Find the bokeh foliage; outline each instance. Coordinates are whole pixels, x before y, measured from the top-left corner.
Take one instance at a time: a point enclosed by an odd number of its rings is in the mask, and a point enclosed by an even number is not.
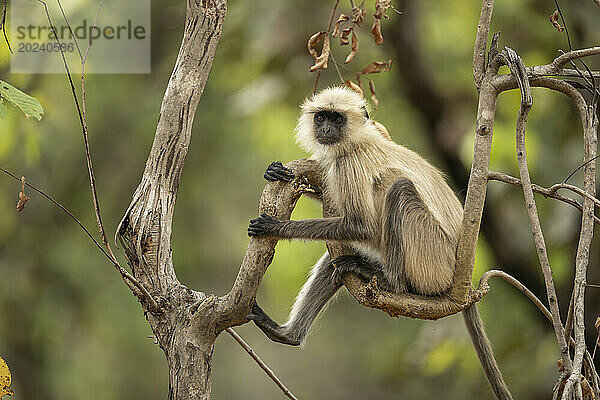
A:
[[[294,145],[293,132],[300,102],[312,90],[313,76],[307,71],[313,61],[306,51],[306,39],[326,25],[332,2],[305,1],[231,0],[215,63],[197,113],[192,144],[181,183],[174,224],[173,252],[177,274],[186,285],[220,295],[230,288],[247,245],[246,224],[256,213],[264,169],[273,159],[285,161],[306,156]],[[4,177],[0,181],[0,352],[11,368],[16,399],[158,399],[167,397],[167,370],[161,350],[147,337],[151,333],[139,306],[113,269],[81,232],[46,200],[34,195],[22,214],[13,213],[20,184]],[[343,293],[320,320],[303,348],[290,348],[271,343],[251,323],[237,329],[301,399],[492,398],[459,315],[436,322],[391,319],[383,313],[361,307]],[[152,139],[161,99],[180,43],[184,6],[176,1],[154,2],[152,13],[152,74],[148,75],[89,75],[86,80],[88,120],[99,194],[107,230],[114,230],[138,183]],[[43,122],[27,120],[14,108],[0,122],[0,164],[49,191],[94,231],[95,226],[80,131],[66,79],[59,75],[10,75],[8,50],[0,45],[0,78],[37,97],[46,109]],[[471,56],[480,3],[457,0],[453,1],[404,1],[395,5],[405,13],[383,22],[384,46],[374,47],[367,29],[359,34],[361,49],[352,66],[358,70],[374,59],[400,61],[391,25],[414,24],[413,41],[419,46],[426,73],[452,113],[453,148],[467,170],[470,166],[476,99],[471,72]],[[554,362],[560,357],[550,328],[530,303],[503,282],[494,282],[492,292],[481,302],[481,310],[506,379],[517,398],[547,398],[557,373]],[[567,99],[534,89],[534,107],[529,118],[527,142],[533,181],[546,186],[562,179],[582,161],[580,125]],[[555,6],[550,0],[504,0],[497,2],[492,29],[502,30],[501,43],[515,48],[528,65],[549,62],[566,41],[547,21]],[[498,240],[521,261],[522,273],[541,280],[520,191],[499,183],[491,183],[488,194],[495,218],[502,220],[497,237],[482,237],[475,270],[475,280],[488,268],[498,267],[493,250]],[[417,151],[445,169],[439,149],[428,138],[424,113],[407,94],[406,77],[396,69],[374,77],[381,107],[372,116],[385,124],[395,140]],[[322,243],[280,242],[257,299],[277,320],[283,321],[310,267],[325,249]],[[226,334],[216,342],[213,370],[214,399],[280,399],[282,394]],[[538,198],[559,293],[569,290],[580,214],[565,205]],[[491,168],[515,175],[514,123],[520,95],[514,91],[500,96]],[[563,4],[576,47],[592,46],[599,36],[598,10],[591,0],[578,0]],[[320,215],[318,204],[302,199],[293,216],[301,218]],[[596,240],[589,282],[600,282]],[[338,83],[337,75],[331,70],[322,73],[321,86]],[[333,46],[337,59],[342,61],[348,50]],[[466,188],[450,182],[462,198]],[[588,313],[598,313],[597,303],[590,305]]]

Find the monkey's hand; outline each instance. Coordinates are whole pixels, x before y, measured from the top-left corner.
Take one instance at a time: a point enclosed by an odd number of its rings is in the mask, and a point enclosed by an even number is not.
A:
[[[251,220],[248,229],[248,235],[252,237],[259,236],[272,236],[278,233],[279,229],[278,229],[282,222],[268,215],[263,213],[257,218]]]
[[[264,175],[264,178],[269,181],[283,181],[288,182],[292,180],[294,176],[293,172],[289,169],[283,166],[283,165],[280,161],[276,161],[271,163],[267,168]]]

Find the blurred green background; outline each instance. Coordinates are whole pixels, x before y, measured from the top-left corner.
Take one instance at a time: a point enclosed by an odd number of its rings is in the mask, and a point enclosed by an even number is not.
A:
[[[311,92],[314,76],[307,71],[312,61],[306,50],[306,38],[325,27],[333,1],[232,0],[211,74],[197,112],[192,143],[181,183],[174,223],[173,252],[177,274],[183,283],[208,293],[223,294],[231,287],[248,242],[246,223],[256,215],[265,167],[273,160],[285,161],[306,156],[292,141],[299,103]],[[0,180],[0,354],[12,369],[15,399],[162,399],[167,397],[167,369],[163,353],[148,337],[151,333],[138,304],[112,268],[89,240],[51,204],[34,193],[23,214],[14,213],[19,184],[4,176]],[[270,343],[252,323],[236,329],[300,399],[440,399],[493,398],[459,315],[434,322],[390,318],[384,313],[361,307],[343,289],[300,349]],[[471,161],[476,101],[471,60],[480,1],[394,1],[402,16],[388,10],[391,19],[383,22],[384,45],[376,49],[369,34],[374,2],[368,1],[367,21],[359,36],[361,48],[350,68],[357,70],[374,60],[394,60],[392,72],[373,76],[381,106],[371,116],[386,125],[394,140],[416,150],[447,173],[449,182],[463,200]],[[152,140],[161,100],[180,44],[184,14],[182,1],[152,2],[152,73],[148,75],[89,75],[86,80],[88,120],[99,195],[107,231],[113,232],[139,181]],[[0,123],[0,165],[48,190],[96,233],[79,125],[66,79],[60,75],[11,75],[8,50],[0,45],[0,77],[39,98],[47,113],[41,122],[26,120],[14,106]],[[491,293],[479,304],[505,378],[517,399],[548,399],[556,378],[559,353],[550,326],[521,294],[501,281],[493,281]],[[489,190],[474,279],[490,268],[505,268],[543,298],[546,298],[520,190],[492,181]],[[582,144],[579,121],[570,102],[561,95],[534,88],[534,106],[529,118],[527,144],[533,181],[545,186],[563,180],[582,160]],[[567,43],[547,19],[555,9],[553,0],[504,0],[496,3],[492,31],[502,30],[500,45],[514,47],[528,65],[549,63]],[[296,293],[325,247],[322,243],[281,242],[258,295],[259,302],[277,321],[285,321]],[[226,333],[216,340],[213,369],[214,399],[280,399],[283,395]],[[537,197],[563,312],[570,294],[580,214],[567,205]],[[520,95],[515,91],[499,96],[491,168],[517,175],[513,130]],[[575,0],[562,4],[575,47],[598,46],[600,11],[591,0]],[[593,320],[599,313],[600,289],[588,289],[588,344],[594,342]],[[319,205],[309,200],[301,200],[293,218],[319,217]],[[598,240],[594,241],[588,282],[600,283]],[[331,67],[321,75],[320,86],[340,82]],[[333,44],[334,55],[342,61],[349,49]],[[339,9],[349,11],[348,1],[342,1]],[[581,185],[581,172],[572,181]]]

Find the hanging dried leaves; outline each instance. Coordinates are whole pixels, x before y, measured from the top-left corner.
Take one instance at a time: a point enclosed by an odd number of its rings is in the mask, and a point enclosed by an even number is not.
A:
[[[324,69],[328,67],[327,63],[329,58],[330,44],[328,33],[325,31],[321,31],[314,34],[309,40],[307,45],[309,53],[315,58],[315,64],[310,68],[310,72],[313,72],[317,70]],[[317,45],[324,37],[323,44],[321,55],[318,54],[315,48]]]
[[[387,61],[389,62],[373,62],[368,65],[361,70],[361,74],[370,74],[374,73],[387,72],[391,70],[392,64],[392,60]]]
[[[329,58],[334,56],[331,52],[331,37],[338,39],[340,46],[349,45],[350,49],[343,63],[348,65],[356,58],[359,48],[359,41],[356,29],[361,28],[365,22],[367,14],[364,0],[357,6],[351,1],[351,11],[338,12],[339,1],[335,1],[326,30],[317,32],[310,37],[307,45],[308,51],[316,61],[309,70],[313,72],[328,68]],[[341,81],[364,98],[366,91],[361,88],[360,75],[369,74],[391,71],[392,61],[384,62],[374,61],[356,73],[355,83],[345,78],[338,68],[341,64],[332,58]],[[385,18],[389,19],[386,13],[390,7],[400,14],[394,7],[391,0],[374,0],[375,5],[374,22],[371,31],[377,45],[381,45],[384,39],[381,30],[381,21]],[[369,86],[371,93],[370,97],[376,108],[379,108],[379,100],[375,91],[374,81],[369,80]],[[317,90],[320,73],[316,73],[313,92]],[[389,137],[384,127],[382,135]],[[333,18],[336,14],[338,17],[334,25]],[[322,41],[322,48],[319,53],[319,48]],[[344,69],[351,71],[348,67]]]
[[[373,35],[375,43],[379,45],[383,44],[384,39],[383,38],[381,30],[381,20],[379,19],[375,19],[373,26],[371,30],[371,34]]]
[[[364,97],[364,95],[363,91],[360,86],[359,86],[355,83],[349,80],[348,79],[345,83],[349,88],[353,90],[357,93],[362,97]]]
[[[383,44],[384,39],[381,30],[381,22],[382,18],[389,18],[385,14],[386,10],[391,6],[391,0],[376,0],[375,6],[374,23],[371,30],[371,34],[373,35],[375,43],[379,45]]]
[[[19,199],[17,203],[16,208],[17,212],[21,212],[25,207],[26,203],[30,200],[30,197],[26,195],[24,191],[25,185],[25,177],[22,177],[21,180],[22,184],[22,188],[20,192],[19,193]]]
[[[332,36],[335,37],[339,34],[340,30],[340,25],[348,21],[350,18],[349,16],[343,13],[339,15],[339,17],[335,24],[334,30],[333,31]]]
[[[308,51],[315,59],[318,58],[318,54],[315,48],[320,41],[326,36],[327,36],[327,32],[325,31],[321,31],[316,33],[309,38],[307,46],[308,50]]]
[[[353,14],[352,15],[352,23],[357,25],[360,27],[364,21],[366,14],[366,9],[364,8],[364,4],[360,7],[354,7],[352,10]]]
[[[562,27],[559,23],[559,11],[557,10],[555,10],[551,16],[549,18],[550,21],[559,32],[563,32],[564,31],[564,27]]]
[[[344,28],[340,37],[340,45],[345,45],[349,44],[349,36],[352,31],[353,33],[353,28],[346,28],[345,30]]]
[[[388,131],[384,125],[377,121],[372,120],[373,125],[374,125],[380,134],[385,138],[391,141],[392,140],[390,135]]]
[[[369,80],[369,87],[372,94],[371,96],[371,100],[372,100],[376,108],[378,108],[379,104],[379,102],[376,96],[375,87],[374,82],[371,80]]]
[[[346,64],[350,63],[354,58],[356,55],[359,47],[358,44],[358,39],[353,29],[352,34],[352,44],[351,51],[348,55],[345,61]]]

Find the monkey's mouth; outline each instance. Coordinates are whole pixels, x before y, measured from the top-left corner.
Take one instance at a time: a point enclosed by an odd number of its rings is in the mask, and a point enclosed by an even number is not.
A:
[[[319,132],[316,137],[318,142],[323,145],[333,145],[339,142],[340,141],[340,137],[338,134],[326,133]]]
[[[339,140],[336,138],[327,138],[317,137],[317,140],[320,144],[329,146],[332,145],[336,144]]]

